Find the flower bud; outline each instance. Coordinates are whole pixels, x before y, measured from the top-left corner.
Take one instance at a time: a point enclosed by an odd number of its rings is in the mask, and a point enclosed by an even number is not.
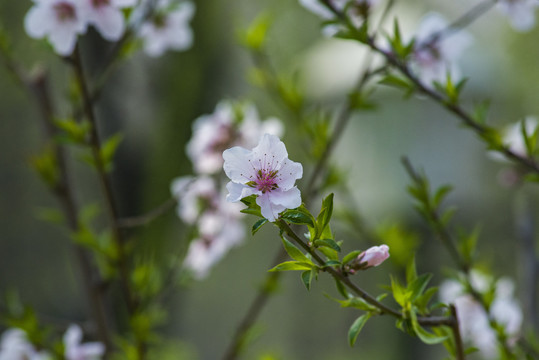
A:
[[[379,246],[374,246],[368,249],[360,254],[357,259],[360,264],[361,264],[363,268],[367,268],[380,265],[383,262],[389,257],[389,248],[386,244]]]

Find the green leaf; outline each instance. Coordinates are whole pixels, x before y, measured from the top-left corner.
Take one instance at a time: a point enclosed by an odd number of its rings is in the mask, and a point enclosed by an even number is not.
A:
[[[329,223],[331,219],[333,211],[333,203],[334,193],[330,193],[324,200],[323,199],[321,212],[317,218],[317,224],[319,228],[321,233]]]
[[[432,277],[432,274],[422,274],[410,284],[409,283],[408,288],[411,293],[410,298],[412,302],[416,300],[417,298],[423,294],[428,283]]]
[[[342,265],[339,261],[335,260],[329,260],[324,263],[323,267],[331,267],[340,266]]]
[[[252,235],[254,235],[259,231],[261,227],[267,223],[268,223],[268,220],[264,218],[259,220],[253,225],[252,230]]]
[[[313,227],[315,226],[311,218],[306,214],[302,211],[295,209],[289,209],[284,212],[281,216],[282,219],[288,222],[299,225],[307,225]]]
[[[360,332],[364,326],[371,316],[371,314],[370,313],[366,313],[357,318],[352,325],[349,330],[348,335],[348,340],[351,347],[353,347],[355,343]]]
[[[404,78],[396,76],[396,75],[389,74],[379,81],[379,83],[385,85],[393,87],[401,90],[405,90],[407,94],[408,93],[412,93],[415,89],[415,85],[408,80]]]
[[[250,25],[246,31],[241,35],[241,42],[247,47],[252,50],[258,51],[262,49],[266,39],[268,30],[272,22],[272,18],[266,13],[263,13],[258,16],[255,19]]]
[[[394,298],[397,303],[403,307],[405,307],[409,297],[405,288],[401,285],[397,279],[392,276],[391,277],[391,287],[393,295]]]
[[[320,239],[314,241],[314,246],[317,247],[328,247],[336,251],[340,252],[341,250],[340,246],[332,239]]]
[[[379,310],[374,306],[368,303],[363,299],[358,297],[351,297],[351,298],[343,300],[333,299],[341,304],[341,307],[350,308],[356,308],[364,311],[371,312],[378,312]]]
[[[269,270],[269,272],[284,271],[308,270],[312,270],[316,266],[314,264],[305,262],[293,261],[288,261],[280,264]]]
[[[445,336],[438,336],[435,334],[430,333],[424,329],[419,325],[415,311],[410,312],[412,327],[416,335],[425,343],[429,345],[440,343],[444,341],[449,337]]]
[[[240,212],[247,214],[254,215],[263,218],[260,207],[256,202],[256,195],[252,195],[239,200],[243,203],[248,207],[246,209],[242,209]]]
[[[451,185],[447,185],[440,187],[436,192],[433,199],[433,206],[438,207],[447,195],[453,188]]]
[[[100,152],[101,158],[106,172],[110,172],[112,170],[113,158],[115,154],[118,147],[123,139],[123,135],[119,133],[114,135],[109,138],[102,144]]]
[[[312,270],[310,270],[304,271],[301,275],[302,281],[305,286],[308,289],[306,290],[310,290],[312,282],[313,279],[316,272],[313,268]]]
[[[335,282],[338,292],[346,299],[351,298],[352,296],[347,290],[345,286],[343,285],[341,281],[335,278]]]
[[[431,287],[426,290],[425,291],[422,295],[418,296],[415,301],[415,304],[420,311],[421,312],[427,312],[428,310],[427,306],[432,297],[435,295],[439,288],[435,287]]]
[[[410,261],[406,267],[406,281],[408,285],[417,279],[417,274],[415,262],[415,255],[413,255]]]
[[[285,249],[289,256],[293,259],[299,262],[309,263],[313,265],[311,259],[310,259],[300,250],[294,245],[292,243],[282,236],[281,237],[282,241]]]

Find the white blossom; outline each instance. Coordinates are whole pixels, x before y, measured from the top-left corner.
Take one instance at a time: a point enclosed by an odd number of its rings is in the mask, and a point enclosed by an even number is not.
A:
[[[188,1],[184,1],[176,5],[169,0],[160,0],[152,17],[147,21],[142,24],[139,35],[142,39],[144,44],[144,50],[149,56],[156,57],[160,56],[169,49],[180,51],[190,48],[193,42],[193,34],[189,24],[195,12],[195,6],[193,2]]]
[[[301,195],[299,189],[294,185],[296,180],[302,178],[303,170],[301,163],[290,161],[284,144],[274,135],[265,134],[256,147],[250,150],[240,147],[234,147],[223,152],[224,163],[223,167],[226,174],[231,180],[227,185],[228,192],[227,201],[234,202],[251,195],[256,195],[256,202],[261,208],[262,215],[271,222],[276,221],[282,211],[299,207],[301,203]]]
[[[94,342],[82,343],[83,334],[81,329],[78,325],[72,324],[67,330],[64,335],[63,339],[65,350],[64,355],[66,360],[94,360],[101,359],[105,351],[105,348],[103,344],[99,342]]]
[[[86,30],[87,24],[83,11],[78,0],[33,0],[34,4],[25,17],[24,22],[25,30],[30,37],[38,39],[46,37],[59,55],[66,56],[70,55],[73,51],[79,34],[83,34]]]
[[[499,354],[496,334],[490,325],[489,317],[495,320],[499,325],[503,326],[509,342],[514,341],[520,330],[523,318],[522,311],[518,303],[513,296],[514,286],[512,280],[505,278],[499,279],[494,285],[491,278],[476,271],[472,271],[470,281],[473,289],[479,293],[486,293],[491,286],[495,285],[495,295],[488,314],[481,305],[471,294],[465,292],[464,286],[456,280],[446,280],[440,287],[440,298],[442,302],[455,304],[462,337],[478,348],[484,359],[497,359]]]
[[[499,0],[496,5],[497,9],[508,18],[512,27],[517,31],[524,32],[531,30],[535,25],[535,9],[539,6],[539,2],[536,0]]]
[[[440,14],[434,13],[428,13],[422,20],[416,33],[414,49],[412,56],[412,65],[415,71],[423,82],[429,86],[434,80],[444,84],[449,73],[453,81],[458,81],[461,76],[457,61],[465,49],[471,45],[472,41],[472,37],[466,32],[461,30],[457,32],[444,33],[449,24]]]
[[[283,131],[282,123],[274,117],[261,122],[255,106],[249,103],[237,104],[227,101],[222,101],[216,107],[213,113],[199,117],[193,124],[193,135],[187,146],[187,153],[190,158],[197,173],[204,174],[212,174],[221,170],[223,165],[222,151],[236,145],[250,148],[255,146],[257,142],[264,133],[280,136]]]
[[[81,5],[85,19],[90,24],[94,26],[97,30],[106,40],[115,41],[121,37],[125,30],[125,21],[124,16],[121,10],[123,8],[131,7],[137,4],[137,0],[82,0]]]
[[[329,0],[332,5],[337,11],[342,12],[350,2],[350,5],[348,15],[355,24],[359,26],[365,16],[364,12],[370,10],[379,0]],[[330,9],[319,0],[299,0],[300,4],[305,8],[321,18],[325,20],[335,20],[336,16]],[[325,36],[332,36],[339,32],[340,26],[336,24],[328,24],[323,27],[322,32]]]
[[[41,352],[36,351],[33,345],[28,340],[26,334],[23,330],[16,328],[12,328],[5,331],[2,336],[0,343],[0,360],[50,360],[50,355],[43,351]]]

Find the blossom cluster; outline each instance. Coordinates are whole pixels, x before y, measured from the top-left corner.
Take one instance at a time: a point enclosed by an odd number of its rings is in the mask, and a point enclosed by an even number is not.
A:
[[[85,34],[89,26],[93,26],[98,33],[105,39],[109,41],[117,41],[126,33],[127,23],[123,9],[136,7],[139,0],[33,0],[33,6],[27,13],[24,23],[26,32],[30,37],[38,39],[47,38],[59,55],[68,56],[73,52],[79,35]],[[193,35],[189,23],[194,13],[194,4],[188,1],[176,4],[169,0],[158,0],[155,8],[149,7],[144,0],[133,12],[133,18],[142,17],[143,22],[137,34],[143,41],[145,51],[151,56],[158,56],[168,49],[183,50],[191,47]]]
[[[279,120],[272,118],[261,121],[254,105],[247,103],[236,103],[224,101],[217,105],[213,113],[201,116],[193,124],[193,133],[186,150],[193,166],[195,176],[185,176],[175,179],[171,186],[171,192],[178,201],[177,214],[184,222],[194,227],[196,236],[190,243],[184,263],[184,267],[189,270],[196,279],[201,279],[207,276],[212,266],[217,262],[233,247],[241,243],[245,235],[245,229],[241,219],[241,205],[225,201],[225,186],[219,179],[223,166],[223,150],[235,146],[253,146],[264,133],[282,134],[283,128]]]
[[[413,51],[409,60],[413,70],[426,86],[430,86],[434,81],[444,83],[449,75],[453,81],[457,81],[462,77],[457,62],[466,49],[472,44],[472,36],[464,30],[452,28],[449,22],[438,13],[429,13],[423,17],[415,35]],[[379,2],[374,0],[330,0],[326,2],[319,0],[299,0],[300,5],[317,15],[325,21],[321,32],[327,36],[332,36],[338,33],[340,28],[337,24],[337,17],[332,10],[340,12],[347,11],[348,18],[359,27]],[[501,0],[496,2],[496,7],[503,15],[507,17],[512,27],[518,31],[529,31],[535,24],[534,10],[539,6],[539,2],[535,0]],[[386,48],[388,45],[381,43],[379,47]],[[385,42],[385,38],[378,39],[378,41]]]
[[[5,331],[2,336],[0,342],[0,360],[18,360],[22,359],[31,360],[52,360],[53,358],[49,353],[43,350],[37,350],[33,344],[28,340],[27,335],[22,329],[16,328],[12,328]],[[94,360],[101,359],[105,352],[105,348],[103,344],[99,342],[94,342],[82,343],[83,335],[81,328],[77,325],[73,324],[66,331],[63,336],[64,356],[65,360]]]
[[[505,335],[510,345],[515,341],[520,331],[523,319],[522,311],[513,294],[514,290],[514,283],[509,278],[501,278],[495,282],[488,276],[475,270],[470,273],[470,284],[476,293],[485,294],[494,287],[494,298],[487,313],[481,304],[468,292],[461,282],[454,280],[446,280],[440,287],[440,298],[442,302],[454,304],[456,309],[462,335],[464,340],[469,342],[476,347],[485,359],[498,359],[498,344],[495,330],[491,327],[490,319],[494,320],[499,325],[503,327]]]

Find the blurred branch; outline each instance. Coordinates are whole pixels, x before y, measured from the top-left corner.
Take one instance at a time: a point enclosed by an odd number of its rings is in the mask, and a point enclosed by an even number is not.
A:
[[[125,240],[121,229],[118,224],[119,215],[113,193],[112,186],[103,162],[101,151],[101,141],[99,136],[97,120],[94,112],[92,100],[89,93],[80,53],[80,45],[77,43],[71,61],[82,96],[84,111],[87,118],[91,125],[89,143],[92,153],[101,188],[104,196],[110,224],[117,247],[118,251],[118,265],[122,288],[125,300],[129,314],[133,315],[136,309],[135,300],[130,288],[128,265],[126,261],[126,257]]]
[[[162,204],[143,215],[119,219],[117,222],[120,228],[131,228],[143,226],[148,224],[165,214],[175,206],[177,202],[175,198],[170,198]]]
[[[78,214],[78,208],[75,202],[73,191],[70,183],[69,174],[64,148],[55,142],[55,137],[57,134],[57,129],[54,124],[54,112],[47,85],[47,78],[44,73],[40,73],[26,83],[27,87],[36,97],[39,107],[45,130],[47,141],[52,147],[59,173],[59,177],[53,191],[59,201],[65,217],[67,221],[67,225],[72,233],[77,233],[79,229]],[[73,250],[78,260],[82,275],[86,296],[89,300],[97,328],[98,337],[105,346],[108,353],[111,349],[112,343],[107,322],[107,317],[104,304],[104,297],[102,285],[103,282],[97,270],[93,265],[87,252],[79,245],[73,244]]]

